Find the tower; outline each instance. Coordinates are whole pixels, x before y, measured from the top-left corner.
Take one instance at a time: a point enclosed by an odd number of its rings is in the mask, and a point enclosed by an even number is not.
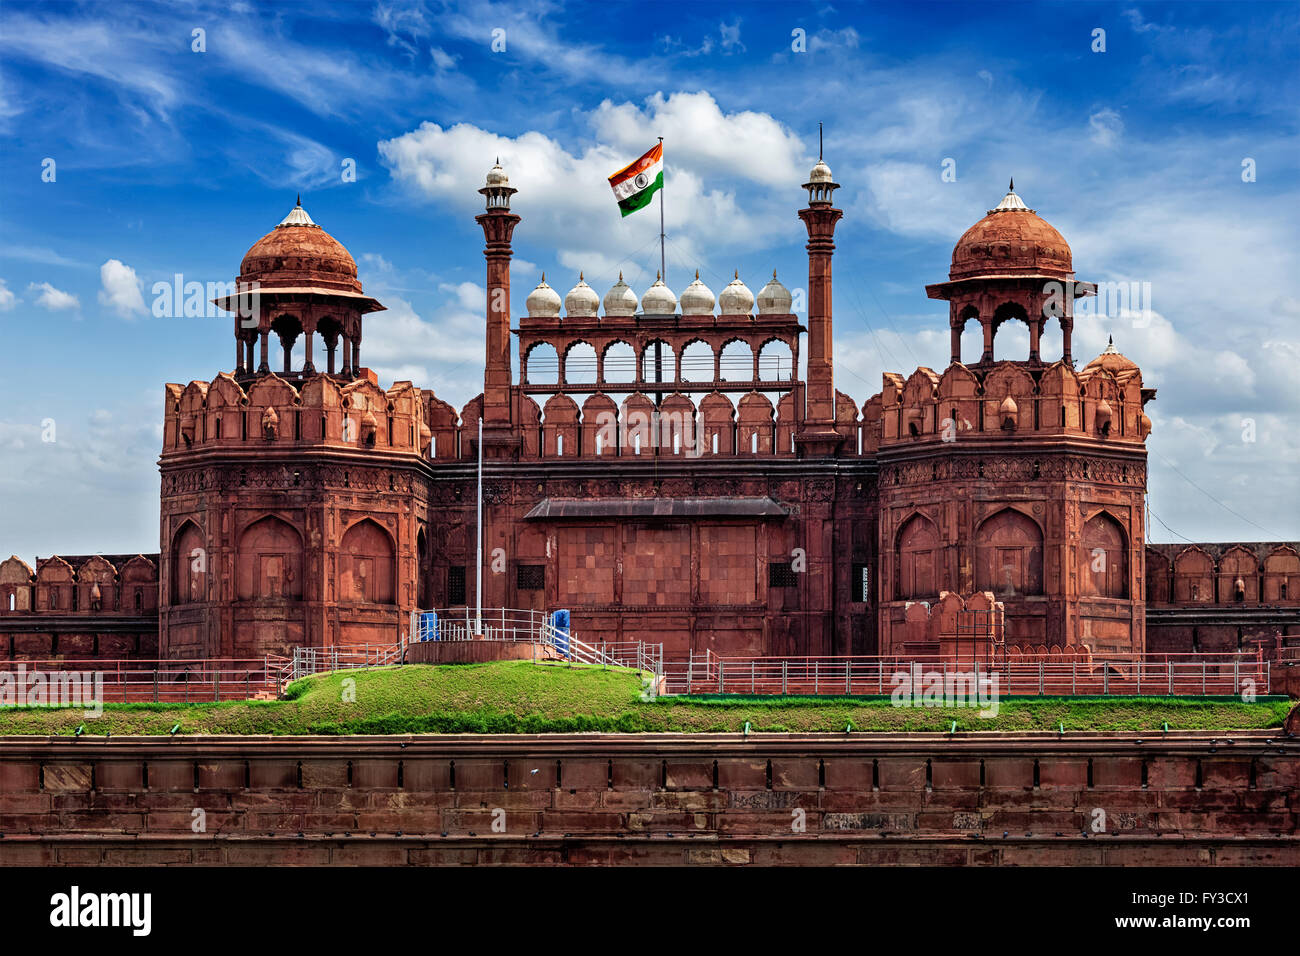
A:
[[[478,191],[485,197],[486,211],[475,218],[484,232],[487,288],[486,319],[486,347],[483,400],[483,429],[484,457],[513,458],[518,456],[518,435],[514,432],[511,396],[510,262],[512,257],[511,238],[520,217],[510,212],[510,198],[517,190],[509,186],[509,179],[498,160],[487,175],[485,186]]]
[[[844,438],[836,431],[836,396],[833,377],[832,280],[832,262],[835,226],[844,213],[832,205],[833,192],[839,187],[833,180],[831,170],[820,156],[803,188],[808,190],[808,206],[798,212],[808,232],[808,344],[806,402],[804,428],[794,437],[802,455],[832,455]]]

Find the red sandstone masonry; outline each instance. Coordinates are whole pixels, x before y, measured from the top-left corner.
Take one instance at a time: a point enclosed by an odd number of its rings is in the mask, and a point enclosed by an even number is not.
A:
[[[6,738],[0,742],[0,862],[95,863],[113,860],[143,863],[606,863],[730,865],[781,863],[1166,863],[1275,864],[1300,860],[1300,742],[1265,732],[1235,733],[1232,745],[1204,734],[1172,734],[1153,740],[1130,735],[815,735],[599,735],[306,738],[66,739]],[[191,832],[196,807],[206,811],[206,833]],[[1097,809],[1105,812],[1106,830],[1091,832]]]

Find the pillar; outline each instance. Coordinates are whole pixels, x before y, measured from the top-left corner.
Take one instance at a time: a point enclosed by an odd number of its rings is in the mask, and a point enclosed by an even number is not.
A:
[[[258,370],[259,373],[267,373],[270,371],[269,364],[269,330],[265,329],[260,332],[260,360]]]

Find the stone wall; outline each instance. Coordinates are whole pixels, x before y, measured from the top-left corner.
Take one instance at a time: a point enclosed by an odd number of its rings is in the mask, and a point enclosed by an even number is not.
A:
[[[0,864],[313,863],[976,864],[1300,864],[1300,744],[1278,732],[1233,733],[1231,741],[1197,733],[1161,735],[923,735],[497,736],[316,738],[66,739],[5,738],[0,743]],[[207,831],[194,832],[200,808]]]

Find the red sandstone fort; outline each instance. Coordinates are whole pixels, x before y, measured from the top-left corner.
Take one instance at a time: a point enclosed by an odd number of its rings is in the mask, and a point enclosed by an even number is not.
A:
[[[1096,291],[1075,276],[1068,242],[1012,190],[956,242],[947,281],[926,286],[928,296],[949,302],[950,366],[884,375],[881,392],[860,402],[835,388],[832,307],[836,183],[821,160],[807,182],[807,325],[775,273],[756,295],[737,277],[715,296],[697,277],[678,296],[658,280],[639,298],[622,279],[602,298],[582,280],[562,298],[542,279],[511,326],[512,186],[498,164],[482,187],[487,287],[483,392],[459,410],[409,381],[383,387],[362,359],[363,323],[384,306],[363,292],[352,255],[298,206],[244,255],[238,281],[258,286],[254,315],[236,315],[234,371],[165,389],[159,554],[63,556],[0,563],[0,658],[252,658],[309,648],[390,642],[406,635],[412,610],[475,604],[479,423],[482,419],[483,606],[571,610],[575,630],[601,640],[661,640],[670,658],[706,651],[740,656],[919,653],[929,607],[988,606],[987,591],[1005,608],[1005,646],[1033,653],[1110,655],[1273,648],[1300,631],[1300,556],[1294,543],[1147,545],[1144,518],[1149,389],[1138,365],[1112,347],[1076,368],[1071,343],[1076,299]],[[995,332],[1009,320],[1029,327],[1028,355],[995,355]],[[984,332],[980,355],[962,355],[961,332],[973,320]],[[1041,338],[1060,335],[1062,360],[1041,361]],[[290,359],[299,336],[306,347],[300,369]]]

